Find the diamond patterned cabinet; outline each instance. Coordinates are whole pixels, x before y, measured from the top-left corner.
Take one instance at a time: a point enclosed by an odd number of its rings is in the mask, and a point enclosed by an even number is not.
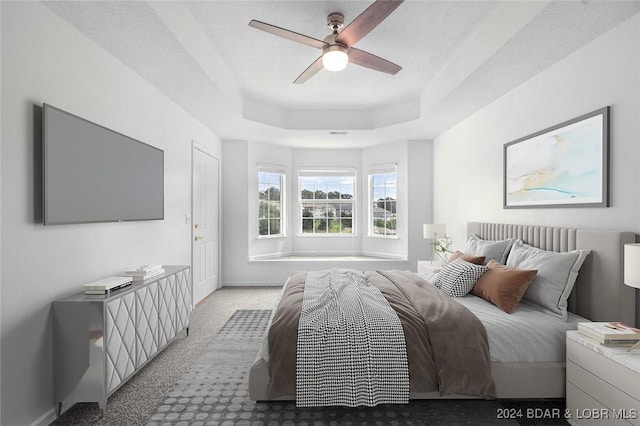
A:
[[[97,402],[103,411],[106,407],[107,398],[121,386],[180,333],[184,330],[188,331],[192,307],[189,266],[164,266],[165,273],[106,296],[88,296],[81,293],[53,303],[54,321],[54,393],[59,415],[76,402]]]

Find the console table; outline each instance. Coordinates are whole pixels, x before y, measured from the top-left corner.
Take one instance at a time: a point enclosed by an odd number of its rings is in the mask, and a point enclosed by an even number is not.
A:
[[[54,337],[54,396],[57,403],[57,415],[61,416],[65,404],[67,409],[75,402],[97,402],[103,413],[106,407],[107,398],[163,349],[176,335],[184,330],[188,333],[192,304],[189,266],[164,266],[165,273],[106,295],[87,295],[80,293],[53,303]]]

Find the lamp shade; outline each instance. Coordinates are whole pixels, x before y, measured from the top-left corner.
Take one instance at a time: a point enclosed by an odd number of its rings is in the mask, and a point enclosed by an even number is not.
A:
[[[434,239],[441,238],[446,236],[446,224],[423,224],[423,239]]]
[[[633,287],[640,288],[640,243],[629,243],[624,245],[624,283],[629,286]]]
[[[348,54],[346,48],[340,45],[334,44],[336,45],[331,45],[323,49],[322,62],[325,69],[329,71],[340,71],[345,69],[347,65],[349,60]]]

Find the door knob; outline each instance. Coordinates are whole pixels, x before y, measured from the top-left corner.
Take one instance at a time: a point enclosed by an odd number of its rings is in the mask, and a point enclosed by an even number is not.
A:
[[[194,239],[194,241],[198,241],[202,239],[204,239],[204,237],[202,236],[195,236]]]

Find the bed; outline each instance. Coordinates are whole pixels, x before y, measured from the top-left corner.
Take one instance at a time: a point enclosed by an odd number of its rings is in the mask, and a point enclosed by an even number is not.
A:
[[[635,242],[635,234],[629,232],[472,222],[467,225],[468,237],[488,241],[519,240],[522,247],[528,247],[560,253],[586,252],[570,296],[567,302],[567,311],[564,318],[541,311],[540,306],[524,299],[510,315],[479,297],[471,295],[454,299],[472,312],[484,325],[491,354],[490,365],[490,374],[495,384],[495,397],[503,399],[526,398],[565,398],[565,331],[576,328],[576,322],[588,320],[597,321],[619,320],[631,324],[635,324],[635,297],[632,289],[622,284],[622,253],[624,243]],[[266,336],[250,370],[249,385],[250,397],[254,400],[295,400],[295,392],[274,395],[270,390],[269,345]],[[473,395],[455,393],[444,396],[438,391],[419,392],[411,391],[410,399],[454,398],[478,398]],[[509,335],[509,341],[505,343],[504,335]]]

